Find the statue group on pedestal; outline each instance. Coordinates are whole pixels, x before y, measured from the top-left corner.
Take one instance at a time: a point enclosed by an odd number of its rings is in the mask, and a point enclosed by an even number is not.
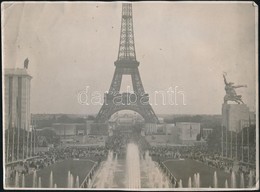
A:
[[[225,88],[226,94],[224,98],[224,102],[226,105],[228,101],[234,101],[239,104],[244,103],[242,100],[242,96],[241,95],[237,95],[236,91],[235,90],[236,88],[247,87],[247,85],[237,85],[235,86],[233,82],[227,82],[226,77],[226,76],[224,73],[223,75],[225,86]]]

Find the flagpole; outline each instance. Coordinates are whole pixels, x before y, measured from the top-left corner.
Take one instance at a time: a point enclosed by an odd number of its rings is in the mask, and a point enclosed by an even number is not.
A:
[[[7,130],[7,138],[8,136],[7,141],[7,154],[6,152],[7,156],[7,162],[6,160],[7,164],[9,162],[9,158],[10,144],[10,115],[9,115]]]
[[[231,149],[231,156],[230,154],[232,160],[232,154],[233,150],[232,146],[233,148],[232,143],[233,142],[232,133],[234,131],[229,132],[231,133],[231,142],[230,143],[231,147],[230,145]]]
[[[20,139],[19,141],[20,137],[19,135],[20,133],[19,126],[17,126],[17,130],[18,128],[17,133],[18,131],[17,136],[17,160],[19,160],[19,154],[20,150],[19,152],[20,144]]]
[[[238,160],[238,153],[237,152],[238,148],[237,135],[237,129],[236,131],[236,160]]]
[[[250,156],[249,158],[250,153],[249,140],[249,129],[251,126],[251,122],[250,113],[249,116],[249,125],[247,129],[248,143],[248,164],[249,162]]]
[[[17,121],[16,119],[17,129],[17,160],[19,160],[19,154],[20,150],[19,152],[20,144],[20,139],[19,141],[20,137],[20,133],[19,124],[19,119],[18,106],[19,106],[18,101],[18,97],[17,100],[17,104],[16,108],[17,106],[16,113]]]
[[[223,124],[222,126],[222,139],[221,143],[222,151],[222,159],[223,157],[223,141],[224,143],[223,134]]]
[[[35,156],[35,149],[36,137],[36,133],[35,126],[33,127],[34,129],[34,148],[33,153]]]
[[[30,157],[32,157],[32,141],[33,143],[32,139],[33,135],[33,131],[31,130],[30,129],[31,134],[31,138],[29,139],[31,139],[30,146]]]
[[[12,163],[14,160],[14,145],[15,133],[15,129],[12,122],[12,127],[13,131],[12,129],[13,134],[12,143]]]
[[[35,132],[36,136],[36,141],[35,146],[36,144],[36,149],[38,149],[37,134],[37,132]],[[37,123],[36,122],[36,124],[37,124]]]
[[[23,153],[22,157],[23,161],[25,159],[24,154],[25,156],[24,149],[24,131],[25,131],[23,126],[22,130],[23,132],[22,145],[22,153]]]
[[[26,154],[26,158],[30,157],[29,156],[29,132],[26,128],[27,135],[27,139],[26,146],[27,144]],[[27,126],[27,128],[28,128],[28,127]]]
[[[244,157],[243,159],[244,155],[243,153],[244,153],[243,147],[244,149],[244,136],[243,131],[244,133],[244,128],[242,128],[242,162],[244,162]]]
[[[247,129],[247,133],[248,139],[247,137],[248,143],[248,164],[249,162],[249,148],[250,150],[249,145],[249,126]]]

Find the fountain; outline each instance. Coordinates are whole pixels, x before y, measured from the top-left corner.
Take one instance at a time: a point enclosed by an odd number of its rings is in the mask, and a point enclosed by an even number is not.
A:
[[[72,174],[70,174],[70,188],[74,188],[74,178]]]
[[[51,170],[49,181],[49,188],[53,188],[53,172]]]
[[[36,170],[34,170],[33,175],[33,188],[36,188],[37,186],[37,175]]]
[[[143,178],[144,176],[146,182],[144,183],[141,182],[141,186],[147,188],[145,187],[158,188],[169,188],[170,185],[168,177],[170,175],[166,175],[164,171],[163,172],[164,168],[160,167],[161,165],[153,161],[150,155],[149,156],[149,151],[146,151],[144,155],[144,158],[141,158],[141,172],[145,173],[144,174]],[[141,181],[143,181],[142,178]],[[142,186],[143,185],[145,186]]]
[[[252,170],[250,170],[249,177],[248,186],[249,188],[253,187],[253,174]]]
[[[228,182],[226,178],[225,183],[225,188],[228,188]]]
[[[22,188],[26,187],[25,186],[25,177],[23,173],[22,175]]]
[[[90,188],[91,184],[91,179],[89,177],[88,184],[88,188]]]
[[[57,184],[55,182],[54,187],[55,188],[57,188]]]
[[[192,188],[192,184],[191,177],[189,177],[188,182],[188,188]]]
[[[67,182],[67,188],[71,188],[71,182],[70,175],[70,171],[68,171]]]
[[[200,175],[201,174],[197,173],[197,187],[200,188]]]
[[[196,188],[197,186],[197,177],[196,172],[193,177],[193,187]]]
[[[78,188],[79,188],[79,177],[77,176],[76,178],[75,187]]]
[[[217,175],[216,171],[214,171],[213,183],[213,187],[216,188],[218,188],[218,184]]]
[[[41,182],[41,177],[39,177],[38,180],[38,188],[41,188],[42,187]]]
[[[232,171],[231,176],[231,188],[236,188],[236,177],[234,171]]]
[[[114,171],[117,165],[117,156],[116,154],[114,161],[113,158],[113,151],[108,151],[108,155],[107,159],[102,165],[99,171],[93,184],[89,182],[91,182],[91,180],[88,180],[88,186],[92,185],[91,184],[95,187],[102,188],[114,186],[113,185]]]
[[[18,188],[19,186],[19,176],[18,171],[16,171],[15,178],[15,187]]]
[[[180,188],[184,187],[182,185],[182,180],[180,178],[179,184],[179,188]]]
[[[163,185],[162,176],[162,174],[161,174],[159,169],[156,169],[156,173],[157,177],[158,187],[160,188],[164,187],[161,185]]]
[[[140,176],[140,163],[138,146],[132,143],[129,143],[127,146],[127,154],[126,158],[127,170],[127,175],[128,183],[127,181],[128,187],[129,188],[139,188],[141,187]]]
[[[164,177],[164,181],[163,179],[164,183],[164,187],[166,188],[169,188],[170,184],[168,181],[167,177],[165,175]]]
[[[244,188],[245,184],[244,186],[244,176],[243,171],[240,175],[240,188]]]

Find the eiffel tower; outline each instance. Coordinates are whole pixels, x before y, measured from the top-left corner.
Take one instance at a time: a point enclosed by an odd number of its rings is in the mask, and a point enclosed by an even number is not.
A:
[[[158,119],[149,103],[149,95],[145,93],[141,80],[138,68],[139,63],[136,59],[135,45],[134,40],[133,22],[132,11],[132,4],[124,3],[122,7],[121,30],[118,57],[114,63],[116,68],[114,74],[112,82],[110,87],[109,92],[104,94],[104,103],[101,108],[95,120],[95,123],[106,123],[112,115],[118,111],[123,110],[131,110],[136,112],[140,114],[144,119],[146,123],[158,123]],[[121,85],[123,75],[131,75],[133,89],[134,93],[119,93]]]

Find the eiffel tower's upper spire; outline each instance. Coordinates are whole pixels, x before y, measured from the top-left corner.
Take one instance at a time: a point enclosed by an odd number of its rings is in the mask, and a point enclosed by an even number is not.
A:
[[[136,61],[136,57],[134,39],[133,23],[132,12],[132,4],[128,3],[123,3],[122,8],[121,28],[120,39],[119,49],[118,56],[118,61],[123,60],[129,60]]]

